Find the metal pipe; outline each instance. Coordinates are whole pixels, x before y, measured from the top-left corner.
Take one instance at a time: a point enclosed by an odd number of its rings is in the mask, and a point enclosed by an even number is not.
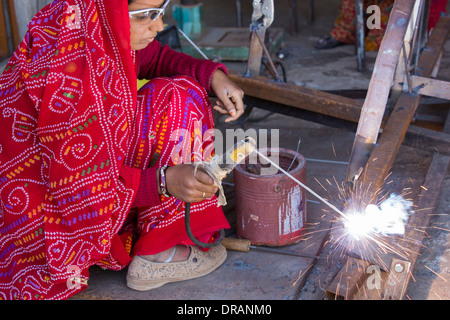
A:
[[[236,7],[237,23],[237,27],[240,28],[242,27],[242,15],[241,6],[241,2],[240,0],[236,0]]]
[[[315,162],[327,163],[336,164],[347,165],[350,163],[343,161],[328,160],[322,159],[317,159],[309,158],[305,158],[307,162],[308,161]]]

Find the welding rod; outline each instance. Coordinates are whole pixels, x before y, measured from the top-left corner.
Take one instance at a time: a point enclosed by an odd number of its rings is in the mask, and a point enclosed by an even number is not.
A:
[[[255,152],[259,155],[264,159],[272,164],[290,178],[316,197],[332,209],[341,215],[341,216],[346,217],[346,216],[343,212],[327,201],[322,197],[308,187],[302,183],[297,179],[291,175],[274,162],[267,157],[265,156],[257,150],[253,151]]]
[[[190,39],[188,35],[183,32],[178,26],[177,28],[178,30],[185,38],[199,53],[205,60],[209,60],[209,59],[195,43]]]
[[[286,250],[275,248],[264,247],[251,245],[251,241],[247,239],[227,238],[223,238],[222,244],[226,249],[235,251],[244,252],[249,252],[251,248],[253,251],[257,251],[278,254],[287,255],[291,256],[307,258],[316,259],[324,259],[320,257],[313,255],[298,253]]]

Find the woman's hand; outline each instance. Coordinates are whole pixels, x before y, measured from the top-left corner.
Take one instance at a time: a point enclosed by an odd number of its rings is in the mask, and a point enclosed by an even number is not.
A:
[[[191,164],[181,164],[179,165],[171,166],[166,171],[166,186],[169,193],[173,196],[187,203],[203,201],[207,198],[211,198],[218,190],[218,187],[214,183],[213,179],[206,173],[200,170],[195,171],[195,166]]]
[[[230,116],[225,119],[225,122],[233,121],[239,118],[244,112],[244,106],[243,99],[244,93],[224,72],[218,69],[214,73],[211,82],[211,89],[216,95],[219,100],[217,100],[216,105],[212,107],[217,111],[222,114],[229,114]]]

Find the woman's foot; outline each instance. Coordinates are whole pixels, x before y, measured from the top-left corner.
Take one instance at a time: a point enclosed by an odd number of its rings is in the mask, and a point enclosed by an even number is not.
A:
[[[135,256],[128,267],[127,278],[127,286],[135,290],[142,291],[149,290],[163,286],[164,284],[197,278],[209,274],[225,262],[227,255],[226,249],[222,245],[218,245],[205,252],[194,246],[189,246],[190,249],[187,255],[187,259],[175,262],[175,261],[168,259],[173,255],[172,259],[183,259],[183,251],[175,247],[175,251],[170,249],[169,251],[158,257],[152,256],[149,258],[161,261],[151,261],[140,256]],[[168,260],[172,262],[163,262]]]
[[[154,255],[142,255],[141,257],[147,260],[154,262],[168,263],[173,262],[178,262],[187,260],[189,258],[190,248],[189,246],[185,245],[178,245]]]
[[[319,39],[315,46],[316,49],[328,49],[336,47],[344,44],[344,43],[332,37],[331,35],[327,34],[327,35]]]

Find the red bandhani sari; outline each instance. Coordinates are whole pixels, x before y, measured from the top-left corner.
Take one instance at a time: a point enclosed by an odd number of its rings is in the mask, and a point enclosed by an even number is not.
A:
[[[184,205],[174,198],[164,199],[159,206],[135,209],[131,208],[139,186],[142,168],[175,163],[174,150],[178,148],[177,140],[171,141],[171,130],[176,131],[185,124],[192,129],[191,145],[195,145],[195,126],[200,126],[201,133],[213,128],[204,90],[189,77],[155,79],[137,93],[134,57],[129,44],[129,24],[127,0],[56,0],[39,12],[29,24],[29,31],[9,62],[0,80],[0,299],[65,299],[86,288],[89,267],[96,264],[114,270],[122,269],[128,264],[133,254],[162,250],[178,243],[189,242],[182,226]],[[191,210],[194,233],[206,240],[215,231],[228,225],[215,199],[195,204]],[[139,239],[134,250],[132,241],[137,229]],[[202,142],[199,146],[204,149],[212,142]],[[189,115],[176,113],[181,110]]]
[[[138,121],[133,134],[135,138],[131,144],[130,161],[129,165],[133,167],[154,167],[159,168],[166,164],[171,166],[182,163],[208,160],[213,154],[213,117],[210,104],[204,88],[191,78],[183,76],[177,76],[172,78],[158,77],[146,84],[138,93],[138,106],[137,119],[143,119]],[[133,246],[133,253],[138,255],[155,254],[181,243],[193,244],[187,237],[184,221],[185,203],[173,197],[167,198],[162,197],[163,201],[157,205],[138,208],[137,221],[131,225],[137,227],[139,238]],[[193,217],[191,225],[194,234],[204,242],[212,241],[211,237],[218,229],[230,227],[224,218],[221,208],[217,207],[217,200],[215,196],[198,203],[192,203],[190,211]],[[132,238],[127,238],[128,244]],[[133,218],[132,213],[128,218]]]

